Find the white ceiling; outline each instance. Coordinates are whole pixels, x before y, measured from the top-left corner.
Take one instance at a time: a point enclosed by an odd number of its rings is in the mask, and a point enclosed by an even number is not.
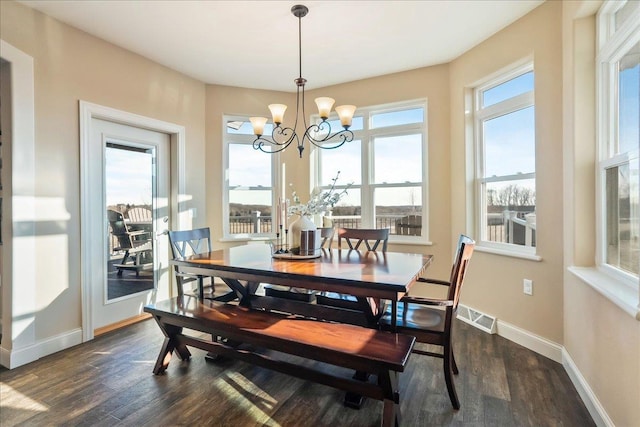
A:
[[[544,0],[513,0],[313,1],[267,1],[75,0],[69,1],[47,0],[25,0],[20,2],[39,10],[61,21],[204,82],[214,84],[286,91],[295,91],[294,79],[298,76],[298,19],[290,13],[291,6],[302,3],[310,9],[308,15],[302,19],[302,76],[308,80],[307,90],[350,81],[449,62],[540,5]]]

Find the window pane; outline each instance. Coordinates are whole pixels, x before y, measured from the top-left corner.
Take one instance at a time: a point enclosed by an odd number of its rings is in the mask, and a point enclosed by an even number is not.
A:
[[[422,123],[424,120],[424,108],[415,108],[406,110],[383,113],[375,114],[371,115],[371,127],[372,129],[385,127],[418,123]]]
[[[606,169],[606,214],[607,218],[606,240],[607,244],[606,263],[638,276],[640,269],[640,249],[639,190],[639,178],[638,159],[632,163]]]
[[[390,228],[390,234],[420,236],[422,233],[422,192],[421,187],[415,186],[410,187],[376,188],[374,194],[376,219],[375,228]]]
[[[271,157],[260,151],[254,150],[250,144],[229,144],[229,202],[230,234],[245,233],[267,233],[271,231],[271,207],[272,203],[271,162]]]
[[[500,102],[513,97],[534,90],[534,71],[529,72],[482,92],[482,107],[486,107]]]
[[[535,108],[531,106],[484,122],[484,168],[484,177],[513,175],[521,173],[535,173]]]
[[[483,184],[483,192],[486,209],[486,227],[484,240],[498,242],[529,246],[536,246],[536,226],[535,205],[536,201],[535,179],[521,180],[494,182]]]
[[[619,153],[623,153],[638,150],[640,146],[639,139],[640,141],[640,43],[637,43],[621,60],[618,65],[619,69],[618,82],[618,93],[619,119],[618,131]]]
[[[229,120],[226,127],[227,133],[231,134],[254,135],[253,131],[253,127],[249,121],[237,121]],[[271,135],[273,128],[273,123],[267,123],[264,127],[264,135]]]
[[[320,181],[320,186],[330,186],[339,171],[340,173],[337,185],[346,185],[350,183],[357,185],[361,185],[361,141],[355,140],[345,144],[336,150],[321,150],[319,154],[321,162]]]
[[[329,216],[333,222],[333,226],[339,228],[359,228],[361,225],[361,215],[362,211],[361,206],[361,192],[359,188],[352,188],[347,189],[347,194],[343,196],[336,206],[334,206]]]
[[[374,139],[374,183],[404,183],[408,182],[415,183],[422,181],[422,134],[415,134],[413,135],[406,135],[386,137],[379,137]]]

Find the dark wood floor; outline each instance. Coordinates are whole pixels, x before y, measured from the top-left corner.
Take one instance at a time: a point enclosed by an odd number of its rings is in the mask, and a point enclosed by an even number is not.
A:
[[[95,426],[170,426],[182,425],[205,426],[376,426],[380,424],[381,402],[368,400],[359,411],[342,406],[343,392],[235,361],[205,363],[203,351],[193,349],[191,362],[181,362],[175,355],[165,375],[155,377],[151,372],[163,338],[157,324],[148,320],[99,337],[92,341],[44,358],[25,366],[10,371],[3,368],[0,372],[0,426],[7,427],[16,425],[39,426],[70,425]],[[487,334],[459,321],[455,327],[456,351],[460,373],[456,382],[462,405],[460,411],[454,411],[450,405],[441,371],[441,360],[413,354],[408,369],[401,378],[403,426],[589,426],[594,424],[562,366],[498,336]]]

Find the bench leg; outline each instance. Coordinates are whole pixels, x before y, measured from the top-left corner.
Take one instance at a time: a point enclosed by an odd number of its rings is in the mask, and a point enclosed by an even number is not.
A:
[[[383,390],[384,395],[383,406],[382,426],[394,426],[398,427],[401,423],[401,419],[400,400],[398,388],[398,380],[399,374],[394,371],[386,371],[378,373],[378,383]]]
[[[185,345],[179,342],[178,335],[182,333],[182,328],[172,325],[164,324],[158,317],[154,316],[154,318],[165,336],[162,346],[154,367],[153,372],[156,376],[164,372],[168,366],[173,352],[175,350],[181,360],[189,360],[191,354]]]

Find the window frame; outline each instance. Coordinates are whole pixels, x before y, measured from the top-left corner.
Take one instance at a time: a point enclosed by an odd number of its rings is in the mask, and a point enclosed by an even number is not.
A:
[[[236,115],[224,114],[222,120],[222,184],[222,218],[223,236],[222,241],[240,241],[269,240],[275,238],[275,231],[268,233],[230,233],[230,209],[229,186],[229,144],[237,144],[252,145],[255,138],[254,134],[232,134],[227,131],[227,122],[234,121],[245,122],[249,122],[249,115]],[[280,169],[281,161],[280,153],[269,154],[263,153],[266,157],[271,157],[271,188],[272,193],[271,202],[271,211],[275,213],[278,196],[282,195],[282,173]]]
[[[374,191],[379,188],[387,188],[412,186],[421,188],[422,205],[421,214],[422,221],[421,236],[413,236],[389,234],[389,242],[395,244],[430,245],[429,234],[429,207],[428,190],[429,186],[428,171],[429,158],[428,145],[428,102],[426,98],[364,107],[358,107],[354,117],[362,117],[363,123],[362,130],[351,130],[354,134],[354,141],[359,140],[361,145],[360,159],[361,163],[361,184],[351,186],[352,189],[359,189],[361,193],[361,228],[375,228],[375,218]],[[421,182],[387,184],[374,182],[374,170],[375,152],[374,143],[376,138],[407,135],[421,134],[422,166]],[[423,122],[374,128],[370,127],[373,115],[409,110],[418,108],[423,108]],[[319,187],[325,189],[328,187],[319,185],[322,168],[322,149],[313,146],[312,155],[312,163],[310,180],[312,188]],[[314,114],[311,118],[312,123],[320,123],[320,117]],[[328,118],[329,122],[338,119],[335,113]],[[347,183],[339,183],[338,187],[343,186]]]
[[[487,183],[530,179],[534,179],[538,192],[537,173],[537,161],[534,160],[535,169],[533,173],[514,174],[510,175],[485,177],[484,123],[490,120],[528,108],[534,107],[534,123],[535,119],[535,70],[534,63],[530,58],[523,63],[515,64],[488,77],[471,88],[473,143],[474,163],[473,186],[474,199],[473,210],[473,222],[477,237],[477,249],[503,255],[530,258],[534,260],[540,260],[538,253],[538,222],[536,219],[536,246],[519,245],[514,243],[498,242],[487,240],[486,230],[487,218],[487,206],[484,188]],[[492,104],[486,107],[482,107],[482,93],[530,72],[534,72],[534,89]],[[537,159],[537,140],[534,134],[536,157]],[[537,214],[537,195],[536,197],[536,216]]]
[[[596,103],[597,113],[596,128],[598,157],[596,163],[596,268],[614,281],[637,291],[640,287],[640,277],[607,263],[607,213],[606,171],[610,168],[622,166],[638,160],[640,149],[617,153],[618,139],[618,107],[617,103],[618,63],[636,44],[640,43],[640,4],[617,30],[614,15],[626,5],[627,1],[606,1],[599,10],[597,16],[597,39],[598,43],[596,58]]]

